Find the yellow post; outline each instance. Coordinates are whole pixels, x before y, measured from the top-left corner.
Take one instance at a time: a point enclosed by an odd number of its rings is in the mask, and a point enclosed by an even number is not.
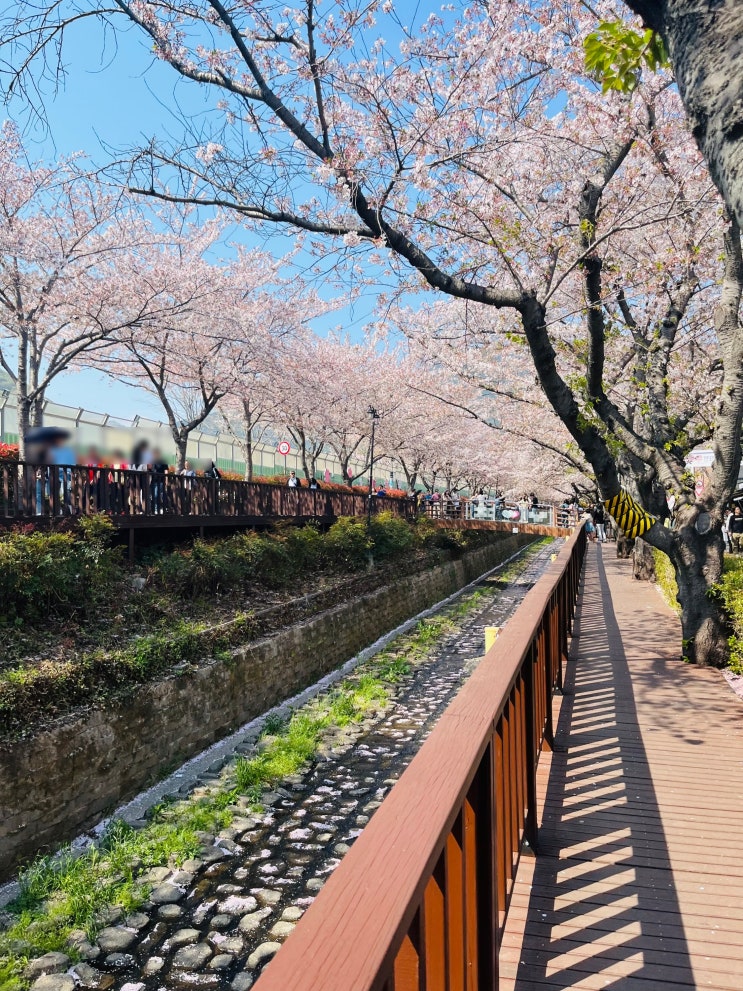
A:
[[[485,636],[485,650],[486,654],[494,644],[500,631],[500,627],[494,626],[487,626],[484,628]]]

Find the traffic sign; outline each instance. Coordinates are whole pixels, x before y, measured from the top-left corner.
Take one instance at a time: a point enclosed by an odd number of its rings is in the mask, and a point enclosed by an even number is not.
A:
[[[278,446],[278,450],[281,455],[285,457],[290,453],[291,449],[290,444],[285,441],[281,441]]]

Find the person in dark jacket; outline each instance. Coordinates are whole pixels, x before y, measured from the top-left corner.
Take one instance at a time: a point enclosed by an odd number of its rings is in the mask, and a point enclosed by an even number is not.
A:
[[[604,507],[598,502],[592,509],[591,514],[596,530],[597,538],[599,542],[606,542],[605,519]]]

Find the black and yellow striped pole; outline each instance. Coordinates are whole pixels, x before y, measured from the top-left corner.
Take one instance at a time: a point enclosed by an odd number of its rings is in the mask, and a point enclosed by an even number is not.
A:
[[[604,506],[619,527],[628,538],[640,537],[656,523],[657,519],[643,510],[626,491],[621,490],[619,494],[604,501]]]

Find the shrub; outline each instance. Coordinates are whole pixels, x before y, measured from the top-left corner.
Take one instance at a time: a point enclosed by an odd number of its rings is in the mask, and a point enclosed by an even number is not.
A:
[[[85,521],[82,538],[69,533],[13,532],[0,536],[0,600],[3,620],[37,622],[52,616],[63,618],[88,612],[103,601],[112,599],[121,578],[120,551],[107,546],[114,527],[108,522],[92,517]]]
[[[0,461],[10,461],[17,462],[19,459],[19,454],[18,445],[8,444],[4,442],[0,442]]]
[[[415,535],[411,526],[404,520],[388,511],[383,511],[372,517],[369,528],[369,535],[373,545],[373,553],[376,558],[382,559],[395,556],[403,553],[411,548],[415,541]]]
[[[358,569],[366,566],[368,554],[372,546],[372,542],[364,520],[356,517],[340,517],[329,530],[326,535],[325,542],[328,559],[331,563],[353,569]]]
[[[280,533],[276,536],[246,532],[230,538],[241,559],[246,581],[259,581],[264,585],[271,588],[278,588],[289,583],[297,572],[286,541]]]
[[[735,673],[743,674],[743,559],[731,557],[725,557],[723,576],[717,591],[728,617],[731,628],[731,635],[728,641],[730,649],[730,667]]]
[[[291,527],[286,533],[286,549],[295,567],[303,569],[315,568],[323,562],[326,556],[324,536],[315,525],[309,524],[303,527]]]

